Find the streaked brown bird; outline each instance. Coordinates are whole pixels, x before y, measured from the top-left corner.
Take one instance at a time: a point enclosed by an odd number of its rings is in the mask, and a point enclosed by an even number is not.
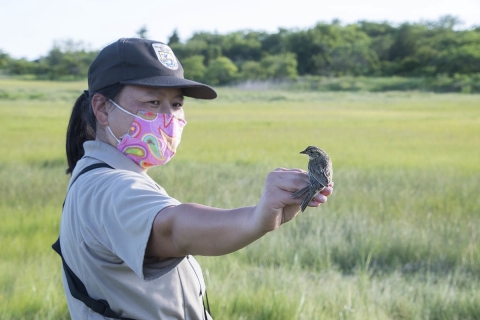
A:
[[[301,211],[303,212],[315,195],[324,189],[332,182],[333,176],[333,168],[331,159],[325,151],[315,146],[309,146],[304,150],[299,153],[308,155],[309,159],[308,166],[308,173],[311,184],[299,190],[292,194],[292,198],[303,198],[303,201],[301,205]]]

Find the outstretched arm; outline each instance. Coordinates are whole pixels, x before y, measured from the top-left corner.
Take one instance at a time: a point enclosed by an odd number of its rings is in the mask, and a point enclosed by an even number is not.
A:
[[[309,184],[309,179],[305,171],[297,169],[277,169],[267,175],[261,198],[256,206],[225,210],[192,203],[187,203],[163,209],[155,218],[146,251],[146,255],[164,258],[184,256],[188,254],[209,256],[226,254],[241,249],[269,232],[274,230],[282,224],[291,220],[299,213],[301,199],[295,199],[291,197],[292,193]],[[309,205],[315,207],[326,201],[328,196],[333,192],[333,187],[328,187],[315,197]]]

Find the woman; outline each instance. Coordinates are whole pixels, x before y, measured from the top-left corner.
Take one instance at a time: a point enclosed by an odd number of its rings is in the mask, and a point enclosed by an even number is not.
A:
[[[299,212],[301,200],[292,198],[292,193],[307,185],[310,180],[303,170],[295,169],[278,169],[268,174],[262,195],[256,206],[225,210],[192,203],[182,203],[172,198],[147,175],[148,168],[165,164],[172,158],[180,141],[183,128],[186,124],[183,106],[184,96],[201,99],[215,99],[217,93],[207,85],[184,79],[182,67],[169,47],[161,43],[143,39],[121,39],[102,50],[90,66],[88,80],[89,90],[79,97],[73,108],[67,134],[68,173],[72,174],[62,216],[59,242],[64,260],[64,287],[72,319],[105,319],[109,317],[136,319],[206,319],[211,318],[203,305],[205,286],[200,267],[192,255],[223,255],[244,247],[293,218]],[[333,190],[329,186],[313,199],[309,206],[319,206]]]

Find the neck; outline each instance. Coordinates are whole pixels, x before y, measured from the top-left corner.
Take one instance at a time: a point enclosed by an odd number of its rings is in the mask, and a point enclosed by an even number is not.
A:
[[[104,127],[100,125],[97,124],[96,133],[96,140],[99,141],[106,143],[115,147],[119,144],[118,143],[109,132],[108,133],[106,127]]]

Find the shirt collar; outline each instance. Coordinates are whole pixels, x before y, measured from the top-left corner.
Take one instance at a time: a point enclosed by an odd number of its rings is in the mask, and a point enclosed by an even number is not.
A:
[[[116,169],[127,170],[146,175],[146,171],[143,170],[130,159],[114,147],[109,144],[103,142],[98,140],[85,141],[83,145],[85,152],[85,157],[94,158],[111,166]]]

